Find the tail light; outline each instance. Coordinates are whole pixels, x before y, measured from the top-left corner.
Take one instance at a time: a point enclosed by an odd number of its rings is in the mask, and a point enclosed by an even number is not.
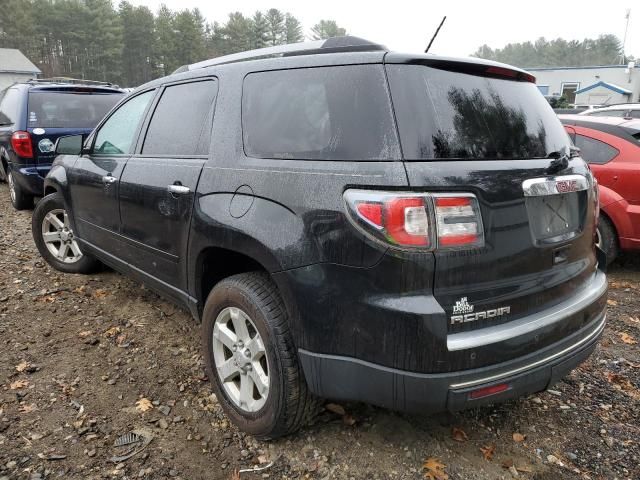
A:
[[[25,131],[17,131],[12,134],[11,140],[11,144],[14,151],[19,157],[26,158],[33,158],[33,152],[31,138],[29,133]]]
[[[358,190],[353,189],[345,192],[344,196],[350,218],[357,227],[374,238],[399,247],[435,250],[480,247],[484,245],[484,238],[481,216],[476,196],[469,193],[423,194]]]

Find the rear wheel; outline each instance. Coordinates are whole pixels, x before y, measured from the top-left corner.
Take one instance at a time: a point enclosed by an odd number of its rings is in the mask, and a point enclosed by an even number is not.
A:
[[[608,266],[610,264],[614,261],[618,254],[618,240],[616,232],[610,220],[606,216],[601,216],[600,219],[596,235],[596,243],[599,248],[605,252]]]
[[[252,272],[232,276],[218,283],[209,295],[203,313],[202,338],[207,369],[220,403],[228,417],[242,430],[260,438],[273,438],[292,433],[311,420],[318,407],[317,399],[311,395],[306,384],[288,326],[286,310],[275,286],[266,273]]]
[[[61,194],[56,193],[45,196],[38,204],[33,214],[32,221],[32,234],[38,250],[47,263],[57,270],[68,273],[89,273],[95,271],[100,265],[98,260],[82,252],[72,230]]]
[[[12,204],[16,210],[23,210],[33,208],[33,196],[26,193],[19,184],[16,183],[13,174],[13,173],[10,169],[7,176],[7,180],[9,188],[10,196]]]

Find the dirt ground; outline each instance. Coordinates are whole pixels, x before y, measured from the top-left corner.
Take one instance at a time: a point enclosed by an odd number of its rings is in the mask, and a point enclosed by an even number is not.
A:
[[[212,393],[202,367],[198,325],[185,313],[134,282],[110,270],[90,277],[60,274],[45,266],[33,243],[30,230],[31,212],[13,212],[5,185],[0,185],[0,458],[0,480],[57,478],[74,479],[122,478],[175,479],[421,479],[441,463],[449,479],[640,479],[640,353],[636,340],[640,340],[640,256],[626,255],[610,269],[609,319],[602,344],[590,360],[549,391],[514,402],[455,415],[443,415],[419,418],[361,404],[331,405],[320,414],[316,423],[291,437],[271,442],[261,442],[231,427]],[[113,446],[119,437],[133,431],[152,441],[139,453],[126,460],[116,458],[145,445]],[[433,474],[431,478],[446,478],[445,474]],[[422,468],[426,460],[432,470]]]

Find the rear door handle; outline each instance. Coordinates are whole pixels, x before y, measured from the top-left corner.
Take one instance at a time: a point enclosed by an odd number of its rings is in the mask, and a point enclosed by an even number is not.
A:
[[[190,193],[190,188],[187,186],[176,184],[172,184],[167,187],[169,192],[176,195],[182,195]]]
[[[109,185],[115,183],[117,180],[117,178],[110,175],[107,175],[102,177],[102,181],[105,185]]]

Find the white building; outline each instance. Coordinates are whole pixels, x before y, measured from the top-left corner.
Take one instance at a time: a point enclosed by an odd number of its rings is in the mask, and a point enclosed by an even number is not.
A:
[[[16,49],[12,49],[0,48],[0,91],[16,82],[20,82],[35,78],[42,72],[21,52]]]
[[[589,105],[599,105],[632,102],[640,102],[640,67],[632,62],[628,65],[577,67],[535,68],[526,69],[536,77],[536,83],[541,92],[547,97],[556,96],[554,97],[564,96],[570,104]]]

